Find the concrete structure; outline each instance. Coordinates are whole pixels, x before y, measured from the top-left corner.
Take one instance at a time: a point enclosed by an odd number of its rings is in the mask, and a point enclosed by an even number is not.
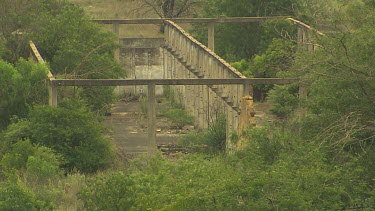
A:
[[[127,72],[127,79],[144,79],[163,78],[163,58],[162,49],[159,47],[163,44],[164,40],[163,38],[120,38],[119,63],[123,65]],[[135,86],[131,87],[127,86],[125,87],[116,87],[116,95],[127,95],[132,94],[136,95],[141,94],[147,94],[147,86]],[[162,95],[163,93],[162,86],[156,86],[156,95]]]
[[[136,40],[126,40],[122,41],[125,47],[116,52],[115,57],[122,63],[127,64],[130,70],[129,77],[135,79],[121,80],[56,80],[49,75],[50,105],[57,106],[57,98],[56,91],[58,86],[130,86],[142,88],[133,88],[134,93],[145,92],[143,85],[147,85],[148,101],[148,127],[150,154],[155,150],[155,103],[156,85],[173,85],[175,96],[185,107],[188,112],[195,117],[195,124],[200,128],[207,128],[214,122],[219,114],[225,115],[227,122],[226,128],[228,150],[235,149],[229,137],[233,133],[240,132],[244,128],[254,123],[254,113],[251,107],[252,103],[252,84],[284,84],[298,81],[295,79],[248,79],[218,56],[210,49],[198,42],[175,23],[169,20],[153,19],[143,20],[102,20],[97,22],[114,24],[113,30],[118,33],[120,23],[130,24],[143,23],[155,24],[163,21],[165,28],[164,42],[162,51],[155,46],[154,48],[144,47]],[[191,19],[177,20],[184,22],[208,22],[208,42],[211,48],[214,48],[214,24],[228,22],[245,22],[264,21],[271,18],[248,18]],[[288,19],[299,27],[298,34],[298,42],[301,49],[314,50],[315,45],[312,45],[311,27],[293,19]],[[155,56],[162,52],[162,62],[150,55],[152,50]],[[306,97],[305,85],[301,85],[300,90],[301,97]],[[32,47],[34,56],[38,58],[36,50]],[[161,74],[159,68],[161,63],[163,68]],[[121,54],[125,56],[123,60],[119,59]],[[151,66],[155,66],[155,70],[150,70]]]

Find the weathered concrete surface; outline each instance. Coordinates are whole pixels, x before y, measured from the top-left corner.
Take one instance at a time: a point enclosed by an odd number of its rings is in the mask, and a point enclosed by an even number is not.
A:
[[[127,79],[150,79],[154,78],[163,79],[163,57],[162,50],[160,47],[163,42],[164,42],[163,38],[121,38],[120,41],[120,57],[119,61],[121,65],[123,65],[127,72]],[[147,86],[133,86],[131,87],[116,87],[116,94],[120,96],[125,96],[129,94],[147,94]],[[162,95],[163,91],[161,86],[156,86],[156,95]]]

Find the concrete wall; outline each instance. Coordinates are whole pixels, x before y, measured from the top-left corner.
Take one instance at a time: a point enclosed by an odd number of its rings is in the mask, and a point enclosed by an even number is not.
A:
[[[120,41],[120,49],[119,56],[120,54],[119,62],[123,65],[127,72],[127,78],[132,79],[163,79],[163,55],[162,50],[160,47],[164,42],[163,38],[121,38]],[[128,86],[124,87],[116,87],[116,95],[121,96],[132,94],[138,95],[139,94],[147,94],[147,86]],[[162,86],[156,86],[156,95],[162,95],[163,91]]]

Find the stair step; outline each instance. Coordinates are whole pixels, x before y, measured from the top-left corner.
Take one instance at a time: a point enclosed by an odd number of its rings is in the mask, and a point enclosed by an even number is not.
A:
[[[179,61],[184,60],[184,57],[182,55],[178,54],[177,53],[177,58]]]
[[[229,106],[233,107],[234,103],[230,101],[226,101],[226,102]]]
[[[239,115],[241,113],[241,109],[238,107],[232,107]]]
[[[220,93],[219,95],[223,100],[227,102],[229,97],[227,96],[222,96]]]
[[[195,73],[193,74],[199,74],[201,72],[197,69],[193,69],[195,70],[191,72]]]

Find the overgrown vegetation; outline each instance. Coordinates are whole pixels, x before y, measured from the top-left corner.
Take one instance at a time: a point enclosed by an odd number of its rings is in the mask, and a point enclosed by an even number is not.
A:
[[[36,0],[28,1],[16,0],[18,1],[2,1],[0,4],[2,8],[0,25],[4,44],[4,49],[0,51],[3,52],[3,59],[11,63],[17,63],[20,57],[28,58],[30,50],[28,46],[29,40],[33,40],[43,57],[49,64],[52,73],[60,78],[116,78],[125,76],[125,72],[118,63],[114,60],[114,52],[117,47],[115,35],[111,32],[103,30],[96,24],[90,21],[81,8],[67,1],[59,1],[55,0],[49,1]],[[113,88],[103,87],[81,87],[73,93],[69,93],[65,90],[64,96],[74,96],[85,100],[94,111],[105,112],[112,100]]]
[[[221,26],[216,40],[219,52],[249,75],[283,76],[300,77],[308,87],[308,98],[304,101],[297,100],[297,86],[275,86],[269,95],[275,106],[273,112],[283,118],[283,123],[247,130],[241,136],[246,144],[243,149],[232,153],[223,153],[225,148],[225,119],[221,118],[204,133],[187,135],[181,142],[196,151],[171,161],[158,154],[153,157],[139,157],[120,167],[110,168],[114,158],[109,141],[104,135],[98,119],[86,105],[101,108],[88,99],[86,90],[80,90],[79,97],[86,100],[67,100],[55,108],[44,106],[47,96],[44,81],[49,66],[26,61],[28,52],[24,51],[28,36],[34,37],[51,67],[60,73],[68,73],[95,78],[118,73],[110,58],[113,49],[107,45],[112,38],[104,33],[96,34],[96,27],[83,18],[79,18],[83,13],[79,8],[64,1],[20,1],[1,1],[0,76],[0,113],[2,128],[0,135],[0,210],[47,210],[56,209],[121,210],[375,210],[375,150],[374,145],[375,129],[375,94],[373,50],[375,46],[370,38],[375,33],[373,3],[361,0],[351,1],[297,1],[227,1],[207,0],[207,8],[202,8],[204,15],[294,15],[317,26],[323,20],[335,29],[325,36],[314,37],[320,47],[312,52],[302,52],[295,48],[293,39],[272,36],[272,27],[289,28],[284,23],[238,28]],[[223,38],[238,37],[239,33],[250,37],[240,36],[237,44],[228,45]],[[113,72],[100,71],[103,67],[90,71],[102,63]],[[11,35],[18,29],[26,34],[22,37]],[[303,112],[296,118],[295,110],[298,104]],[[270,35],[247,43],[259,34]],[[286,28],[284,35],[294,35],[294,31]],[[40,23],[30,22],[31,18],[42,19]],[[180,113],[171,110],[172,116],[181,117]],[[170,97],[175,95],[167,90]]]
[[[206,210],[210,209],[239,210],[271,210],[276,209],[299,210],[334,210],[359,206],[372,207],[371,190],[365,184],[360,182],[361,172],[348,170],[359,163],[355,162],[333,168],[326,159],[324,151],[317,149],[319,144],[302,142],[297,136],[277,130],[272,132],[266,129],[248,131],[248,137],[252,140],[245,150],[231,155],[210,156],[204,155],[190,155],[172,162],[158,156],[146,161],[144,159],[134,160],[126,171],[116,171],[105,175],[101,175],[89,182],[80,195],[87,209],[108,209],[116,205],[107,201],[118,201],[116,209],[128,209],[143,210],[148,208],[174,210]],[[117,189],[111,187],[124,187]]]
[[[225,152],[226,146],[226,120],[223,115],[219,115],[219,118],[211,125],[206,129],[202,131],[198,131],[190,133],[186,135],[179,140],[179,144],[187,148],[192,152],[211,153],[220,153]]]

